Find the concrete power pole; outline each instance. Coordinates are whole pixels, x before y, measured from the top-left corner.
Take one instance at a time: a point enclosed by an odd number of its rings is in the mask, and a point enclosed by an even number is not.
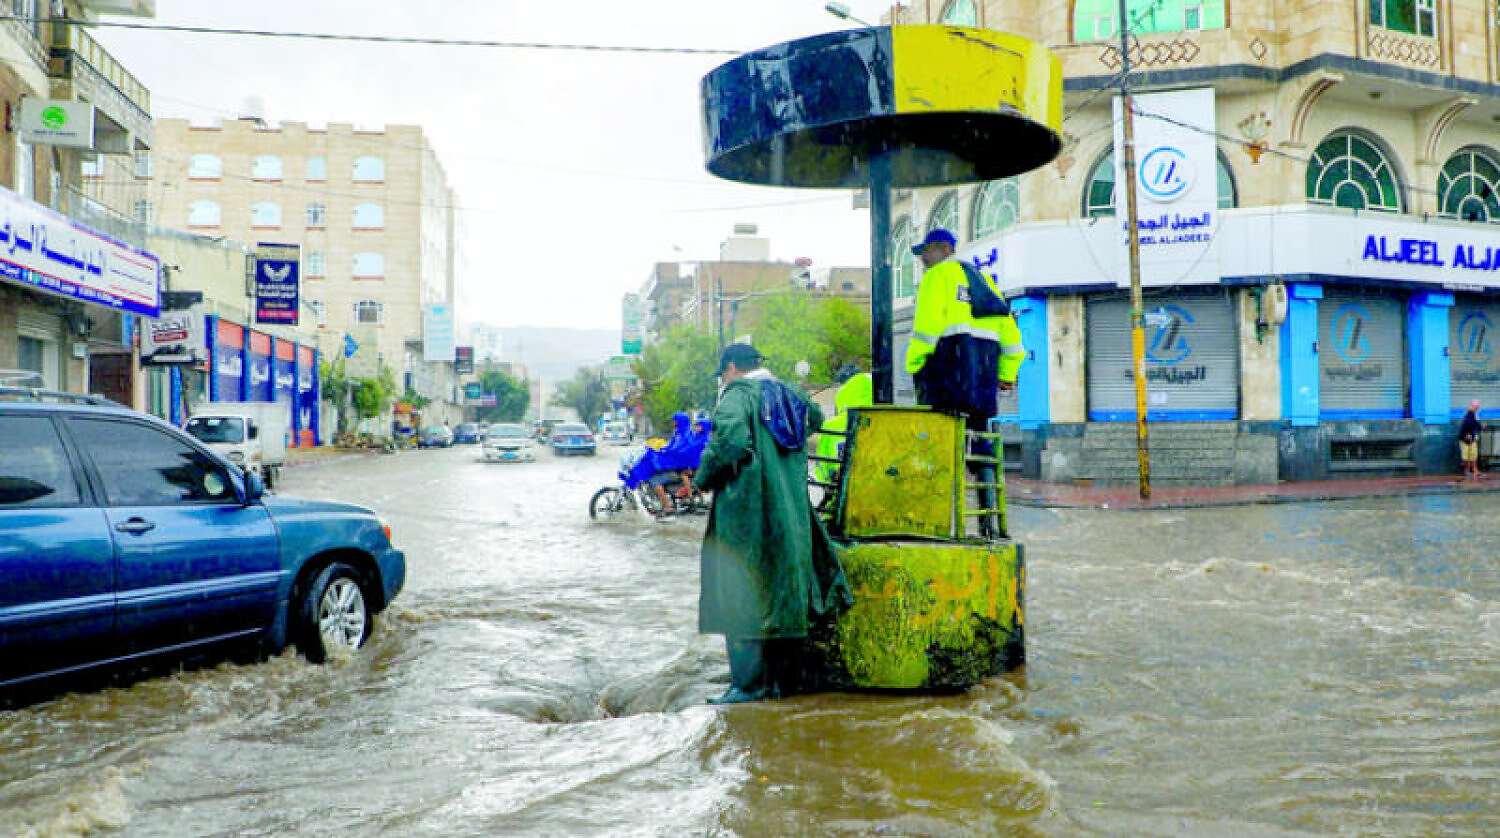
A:
[[[1122,148],[1128,236],[1129,270],[1131,293],[1131,327],[1134,381],[1135,385],[1139,495],[1143,500],[1151,497],[1148,431],[1148,392],[1145,364],[1144,306],[1141,286],[1136,161],[1134,141],[1133,102],[1129,87],[1130,62],[1127,0],[1118,0],[1121,62],[1120,84],[1122,103]]]

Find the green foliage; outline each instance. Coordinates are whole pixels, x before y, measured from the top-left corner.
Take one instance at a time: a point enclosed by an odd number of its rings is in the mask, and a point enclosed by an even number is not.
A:
[[[478,417],[481,421],[514,423],[523,420],[530,405],[530,388],[528,383],[517,379],[499,369],[484,369],[480,375],[481,392],[496,396],[496,406],[479,408]]]
[[[348,432],[350,413],[348,407],[353,394],[353,380],[347,376],[345,359],[340,358],[332,362],[325,360],[320,364],[320,382],[322,398],[333,404],[337,409],[337,433],[341,436]]]
[[[558,386],[552,401],[553,405],[572,408],[578,415],[583,423],[592,428],[600,416],[604,415],[610,408],[610,389],[602,368],[586,367],[578,370],[573,379],[562,383]]]
[[[766,366],[782,380],[797,381],[796,368],[799,361],[807,361],[811,369],[805,383],[810,389],[832,385],[834,375],[842,365],[849,364],[868,369],[870,362],[870,318],[868,312],[844,299],[813,297],[803,293],[787,292],[769,296],[758,301],[759,315],[752,339],[754,344],[766,357]]]
[[[382,366],[377,378],[353,379],[353,401],[356,413],[362,419],[377,418],[387,411],[393,402],[398,391],[393,370],[387,366]]]
[[[633,371],[641,379],[643,409],[654,427],[659,430],[672,428],[671,416],[678,411],[711,410],[717,397],[717,383],[715,374],[718,358],[717,340],[712,333],[687,325],[677,325],[668,330],[660,340],[645,347],[640,358],[633,366]]]
[[[399,400],[411,406],[414,410],[421,411],[431,404],[431,399],[422,395],[414,390],[407,390]]]

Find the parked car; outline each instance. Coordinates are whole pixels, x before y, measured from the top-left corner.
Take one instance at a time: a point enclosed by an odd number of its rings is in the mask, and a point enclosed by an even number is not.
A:
[[[97,398],[56,393],[31,394],[0,388],[0,412],[0,620],[0,692],[58,676],[233,646],[273,654],[292,643],[312,662],[364,645],[373,630],[373,617],[400,593],[407,572],[403,553],[392,546],[389,526],[369,510],[350,505],[266,495],[262,478],[229,462],[186,433],[159,420]]]
[[[552,432],[558,425],[563,423],[563,420],[555,419],[541,419],[533,422],[532,428],[535,439],[542,442],[550,441]]]
[[[259,475],[268,489],[273,489],[287,458],[290,420],[287,407],[279,403],[213,402],[198,405],[184,427],[185,431],[234,464]]]
[[[482,445],[482,456],[486,462],[531,462],[535,460],[534,443],[529,432],[524,426],[517,424],[497,424],[490,427],[485,436]]]
[[[572,454],[585,454],[592,457],[596,454],[596,444],[594,436],[585,425],[577,423],[564,423],[558,425],[553,429],[550,442],[555,455],[560,456]]]
[[[603,443],[613,445],[629,445],[633,439],[633,429],[629,421],[613,421],[606,424],[601,436]]]
[[[453,444],[478,444],[481,440],[481,432],[478,425],[473,423],[462,423],[453,430]]]
[[[454,436],[450,429],[444,426],[429,426],[421,432],[418,443],[419,448],[450,448],[454,443]]]

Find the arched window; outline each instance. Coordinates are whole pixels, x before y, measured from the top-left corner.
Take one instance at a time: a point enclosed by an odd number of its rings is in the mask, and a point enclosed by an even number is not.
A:
[[[957,26],[970,27],[978,27],[977,7],[973,0],[950,0],[940,16],[940,23]]]
[[[210,154],[193,154],[190,160],[189,175],[190,179],[218,179],[222,177],[223,168],[222,161],[218,156]]]
[[[192,203],[189,208],[188,221],[188,227],[218,227],[221,222],[221,210],[219,205],[212,201],[200,200]]]
[[[1113,150],[1109,149],[1099,158],[1091,172],[1083,197],[1083,216],[1088,217],[1115,216],[1114,193],[1116,175]],[[1237,188],[1228,162],[1222,151],[1217,151],[1216,158],[1217,205],[1221,210],[1238,206]]]
[[[283,179],[283,165],[282,160],[279,156],[271,155],[259,155],[252,160],[252,178],[256,180],[279,181]]]
[[[911,221],[907,218],[902,218],[894,225],[891,240],[892,284],[897,299],[910,298],[915,297],[915,271],[914,258],[911,252],[913,241]]]
[[[383,278],[385,274],[383,254],[368,252],[354,253],[353,262],[353,276],[357,279]]]
[[[986,183],[979,191],[974,200],[972,215],[972,240],[979,240],[1002,231],[1015,224],[1019,216],[1019,192],[1017,180],[1013,177]]]
[[[1128,31],[1139,36],[1157,33],[1222,29],[1226,24],[1226,0],[1183,0],[1169,3],[1162,0],[1127,0]],[[1073,37],[1076,42],[1089,42],[1118,38],[1118,0],[1075,0],[1073,16]],[[1431,2],[1431,0],[1407,0],[1407,2]]]
[[[1352,131],[1339,131],[1329,136],[1316,147],[1307,167],[1305,188],[1308,202],[1347,208],[1397,212],[1402,210],[1398,178],[1386,155],[1373,140]]]
[[[1500,168],[1491,152],[1477,147],[1466,147],[1455,153],[1444,165],[1438,177],[1439,214],[1472,222],[1500,223]]]
[[[941,228],[953,233],[956,239],[959,235],[960,213],[958,195],[956,191],[951,190],[942,194],[934,204],[929,216],[926,230],[930,231]]]
[[[365,203],[356,206],[353,211],[353,228],[358,229],[380,229],[385,226],[383,205],[374,203]]]
[[[251,206],[251,226],[259,228],[271,228],[280,227],[282,223],[282,212],[279,204],[272,202],[259,202]]]
[[[362,156],[354,160],[353,167],[353,182],[381,182],[385,180],[385,164],[382,158],[374,156]]]

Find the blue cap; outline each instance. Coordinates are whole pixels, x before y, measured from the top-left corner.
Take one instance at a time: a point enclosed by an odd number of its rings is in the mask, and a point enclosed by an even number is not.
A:
[[[950,232],[943,228],[934,228],[928,232],[926,236],[922,242],[912,247],[912,253],[919,256],[926,247],[931,244],[941,242],[956,247],[957,243],[956,237]]]

